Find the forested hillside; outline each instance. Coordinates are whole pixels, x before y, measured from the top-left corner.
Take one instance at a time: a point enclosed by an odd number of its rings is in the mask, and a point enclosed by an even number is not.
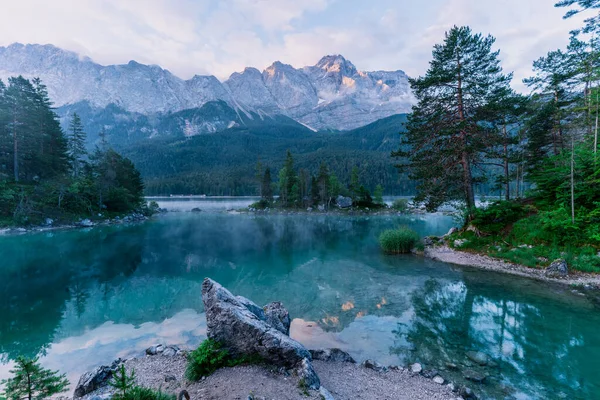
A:
[[[286,151],[290,150],[294,157],[298,168],[305,169],[311,174],[317,174],[320,163],[325,162],[344,184],[349,184],[351,169],[358,166],[361,180],[371,191],[380,183],[387,193],[401,194],[410,193],[414,187],[409,181],[401,176],[394,167],[395,161],[389,157],[391,151],[397,149],[403,124],[406,119],[404,114],[383,119],[362,128],[347,132],[315,132],[285,117],[245,120],[243,125],[212,134],[189,137],[159,137],[123,147],[123,153],[133,160],[144,176],[146,184],[146,194],[258,195],[255,175],[257,162],[273,170],[273,176],[277,176],[277,171],[283,167]]]

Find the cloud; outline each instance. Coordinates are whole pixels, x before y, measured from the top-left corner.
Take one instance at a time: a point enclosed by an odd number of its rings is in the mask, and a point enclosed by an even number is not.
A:
[[[3,22],[0,26],[0,46],[14,42],[31,43],[50,43],[88,56],[102,64],[125,63],[132,59],[148,64],[159,64],[185,79],[197,74],[213,74],[222,79],[246,66],[263,68],[278,60],[298,67],[313,64],[325,54],[341,53],[363,70],[402,69],[412,76],[423,74],[427,68],[433,45],[442,41],[444,32],[453,25],[470,25],[475,32],[490,33],[496,37],[505,70],[515,72],[515,87],[523,89],[520,80],[531,73],[531,62],[547,52],[566,45],[569,31],[581,25],[582,16],[569,20],[562,20],[565,9],[556,9],[546,0],[432,0],[418,4],[410,0],[378,0],[375,4],[357,0],[224,0],[217,2],[210,0],[89,0],[85,1],[63,0],[44,2],[37,0],[18,0],[3,6]]]

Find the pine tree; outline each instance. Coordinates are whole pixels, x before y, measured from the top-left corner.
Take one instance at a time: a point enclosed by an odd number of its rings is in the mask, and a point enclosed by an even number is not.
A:
[[[383,205],[384,204],[383,197],[383,187],[379,184],[378,184],[375,189],[373,196],[375,204],[379,205]]]
[[[69,125],[69,151],[72,161],[73,175],[78,178],[82,170],[85,155],[87,154],[85,146],[86,137],[81,120],[78,114],[74,113]]]
[[[264,174],[262,179],[261,190],[262,199],[268,202],[272,204],[273,200],[272,182],[270,168],[266,167]]]
[[[357,166],[353,166],[351,171],[351,175],[349,187],[352,199],[355,200],[358,198],[359,189],[360,187],[359,174],[359,170]]]
[[[319,194],[319,202],[325,205],[328,205],[330,196],[329,193],[330,180],[329,177],[329,170],[326,164],[324,162],[320,164],[319,173],[317,177],[318,190]]]
[[[68,389],[69,383],[65,375],[61,375],[56,371],[52,371],[41,367],[37,359],[30,360],[20,357],[15,360],[15,367],[10,372],[13,376],[7,380],[3,380],[2,383],[5,387],[4,394],[8,400],[39,400],[46,399],[56,394],[64,392]]]
[[[115,389],[117,393],[117,398],[123,399],[127,399],[127,394],[134,388],[135,384],[135,371],[132,370],[130,375],[128,375],[123,364],[122,363],[113,376],[112,380],[108,384]]]
[[[411,175],[418,183],[416,201],[423,201],[429,210],[435,210],[443,203],[454,200],[462,200],[470,211],[471,216],[475,206],[474,186],[477,180],[472,169],[480,163],[482,151],[488,146],[488,130],[480,113],[482,108],[495,101],[498,95],[507,91],[512,76],[503,74],[498,57],[500,51],[491,51],[495,40],[492,36],[484,37],[480,34],[473,34],[470,27],[454,27],[446,33],[444,43],[434,46],[433,59],[425,76],[409,80],[418,102],[408,120],[404,144],[411,146],[409,151],[401,149],[393,155],[404,159]]]
[[[571,8],[564,16],[565,19],[570,18],[584,11],[600,9],[600,0],[560,0],[555,5],[555,7],[571,7],[576,5],[580,8]],[[584,20],[585,25],[583,29],[574,33],[577,33],[581,32],[587,34],[597,32],[600,27],[600,13],[595,13],[597,14]]]

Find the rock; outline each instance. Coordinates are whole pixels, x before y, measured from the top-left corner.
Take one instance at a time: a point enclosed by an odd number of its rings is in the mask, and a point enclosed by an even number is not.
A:
[[[453,392],[457,391],[456,390],[456,389],[455,385],[451,382],[447,384],[448,389],[452,391]]]
[[[486,376],[486,375],[480,372],[470,369],[466,369],[461,373],[463,373],[463,377],[468,380],[470,380],[474,382],[481,383],[485,380]]]
[[[348,208],[352,206],[352,200],[350,197],[346,197],[339,195],[336,199],[336,204],[337,204],[339,208]]]
[[[267,323],[282,333],[289,336],[291,322],[288,311],[284,307],[281,302],[273,302],[268,304],[263,308]]]
[[[46,226],[52,226],[54,222],[54,220],[50,218],[46,218],[44,224]]]
[[[433,369],[431,370],[424,370],[422,373],[422,374],[425,378],[432,379],[436,376],[437,376],[439,372],[437,370]]]
[[[557,259],[548,266],[545,271],[545,275],[549,277],[566,277],[568,274],[568,265],[564,259]]]
[[[317,360],[333,362],[342,362],[357,363],[348,353],[336,348],[330,348],[332,349],[314,350],[309,350],[313,359],[313,360]]]
[[[361,365],[365,368],[374,370],[380,372],[386,371],[388,369],[387,368],[380,364],[372,360],[365,360]]]
[[[179,350],[180,349],[176,346],[167,346],[162,353],[162,355],[168,357],[172,357],[178,354]]]
[[[418,373],[422,372],[423,369],[420,363],[415,363],[410,366],[411,373]]]
[[[445,236],[449,236],[457,232],[458,232],[458,228],[454,227],[452,227]]]
[[[445,381],[444,378],[438,375],[437,375],[431,380],[436,383],[440,385],[444,384]]]
[[[207,323],[207,337],[223,345],[233,357],[242,356],[259,356],[268,363],[278,366],[296,369],[300,377],[304,379],[307,385],[314,389],[318,389],[320,385],[320,380],[312,368],[310,352],[303,346],[258,317],[230,292],[218,283],[206,277],[202,285],[202,298],[205,310]]]
[[[89,219],[85,219],[79,222],[79,224],[80,226],[85,227],[93,227],[94,225],[94,223]]]
[[[122,360],[118,359],[109,366],[101,366],[91,371],[84,373],[80,378],[76,386],[74,393],[74,398],[82,397],[98,389],[107,385],[117,368],[121,364]]]
[[[427,236],[423,238],[423,242],[424,246],[429,247],[433,246],[435,243],[432,239],[431,237]]]
[[[458,365],[455,364],[450,362],[448,362],[445,364],[448,369],[452,370],[456,370],[458,369]]]
[[[323,205],[318,205],[317,209],[319,209],[317,210],[321,212],[325,211],[325,206]]]
[[[320,380],[318,376],[314,370],[310,359],[306,358],[301,361],[301,362],[297,369],[298,375],[300,379],[304,380],[305,385],[310,388],[316,390],[320,389]]]
[[[460,247],[467,243],[469,241],[465,239],[457,239],[453,241],[454,247]]]
[[[164,379],[166,383],[170,382],[177,381],[177,380],[176,376],[169,374],[164,376],[166,377]]]
[[[242,303],[246,308],[260,319],[264,321],[266,320],[266,317],[263,308],[260,307],[250,300],[242,296],[236,296],[236,299]]]
[[[478,351],[468,351],[467,353],[466,351],[466,356],[471,360],[476,363],[483,366],[487,365],[490,361],[490,357],[486,354]]]
[[[146,349],[146,354],[152,356],[160,354],[165,350],[165,346],[161,344],[160,344],[149,347],[149,348]]]
[[[459,394],[463,399],[468,400],[477,400],[477,396],[475,394],[470,388],[463,386],[458,391]]]
[[[203,211],[199,208],[193,208],[192,207],[191,212],[195,212],[198,213],[196,212],[201,212]]]
[[[334,400],[334,398],[332,394],[326,389],[322,386],[319,388],[319,392],[321,396],[322,400]]]

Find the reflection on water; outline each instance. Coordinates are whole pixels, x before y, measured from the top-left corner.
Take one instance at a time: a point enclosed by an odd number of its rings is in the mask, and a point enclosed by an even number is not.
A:
[[[423,235],[445,233],[453,223],[450,218],[438,215],[400,218],[388,216],[369,217],[285,216],[258,217],[245,215],[174,213],[140,224],[0,238],[0,250],[4,260],[0,272],[0,356],[0,379],[6,377],[12,359],[21,354],[31,356],[42,353],[45,366],[65,371],[73,382],[85,370],[118,357],[138,356],[151,344],[161,342],[193,348],[207,335],[201,299],[201,281],[207,275],[234,291],[261,304],[281,299],[295,319],[290,334],[309,347],[341,347],[360,360],[371,358],[385,364],[404,364],[415,361],[439,370],[450,380],[461,380],[461,371],[447,370],[447,362],[488,374],[486,385],[471,384],[479,393],[491,398],[594,398],[600,388],[597,375],[600,357],[599,310],[583,298],[563,289],[486,272],[467,270],[411,255],[391,257],[380,254],[376,238],[383,229],[408,224]],[[464,356],[469,350],[482,351],[491,357],[491,365],[478,366]]]
[[[219,197],[215,196],[211,197],[189,196],[185,197],[148,197],[147,201],[156,201],[161,208],[165,208],[169,211],[190,211],[195,208],[197,208],[205,212],[226,211],[225,210],[246,208],[251,204],[257,202],[261,198],[251,196]]]

